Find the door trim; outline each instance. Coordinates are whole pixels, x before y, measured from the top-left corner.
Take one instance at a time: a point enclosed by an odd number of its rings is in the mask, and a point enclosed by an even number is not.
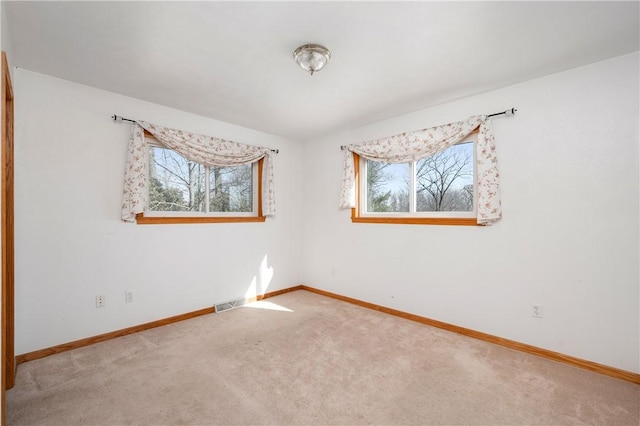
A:
[[[2,210],[1,214],[2,256],[2,304],[1,335],[2,347],[1,354],[2,382],[0,387],[2,411],[0,424],[5,425],[6,411],[6,390],[12,388],[15,382],[14,323],[14,203],[14,115],[13,92],[6,54],[3,50],[2,55],[1,85],[2,103],[2,141],[1,170],[1,184]]]

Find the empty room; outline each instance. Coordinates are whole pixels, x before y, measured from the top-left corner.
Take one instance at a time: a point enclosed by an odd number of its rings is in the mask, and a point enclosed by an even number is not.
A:
[[[2,1],[2,294],[1,425],[356,424],[395,425],[640,425],[640,1],[502,2],[308,2]]]

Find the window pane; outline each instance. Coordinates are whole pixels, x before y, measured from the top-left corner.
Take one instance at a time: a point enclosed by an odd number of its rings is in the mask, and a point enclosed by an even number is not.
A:
[[[246,165],[231,167],[214,167],[210,169],[209,180],[209,212],[253,212],[253,164],[246,164]]]
[[[416,162],[416,211],[421,212],[446,211],[473,211],[474,178],[473,161],[473,141],[453,146],[444,151],[429,158]]]
[[[391,164],[367,160],[367,212],[409,212],[410,170],[410,163],[398,164]]]
[[[187,160],[172,150],[159,147],[151,146],[149,154],[150,161],[149,210],[154,211],[204,211],[205,179],[205,168],[201,165]]]

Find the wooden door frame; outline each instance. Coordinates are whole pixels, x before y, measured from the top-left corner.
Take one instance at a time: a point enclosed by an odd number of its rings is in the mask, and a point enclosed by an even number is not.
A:
[[[5,426],[6,410],[6,399],[5,392],[14,386],[15,378],[14,325],[14,173],[14,117],[13,92],[6,54],[3,50],[2,55],[1,85],[2,103],[2,129],[1,182],[2,211],[1,216],[2,262],[2,298],[1,335],[2,347],[1,354],[2,382],[0,387],[2,411],[0,422]]]

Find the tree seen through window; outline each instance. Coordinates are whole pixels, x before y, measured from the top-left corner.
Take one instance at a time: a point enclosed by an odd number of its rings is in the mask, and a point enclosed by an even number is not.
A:
[[[368,160],[366,162],[366,211],[371,213],[434,212],[469,212],[474,210],[473,199],[474,195],[473,142],[467,142],[450,147],[444,151],[413,163],[392,164]],[[411,206],[413,197],[416,207]]]
[[[155,146],[149,146],[149,209],[153,211],[200,212],[204,213],[223,212],[253,212],[253,164],[230,167],[208,167],[188,160],[172,150]]]

